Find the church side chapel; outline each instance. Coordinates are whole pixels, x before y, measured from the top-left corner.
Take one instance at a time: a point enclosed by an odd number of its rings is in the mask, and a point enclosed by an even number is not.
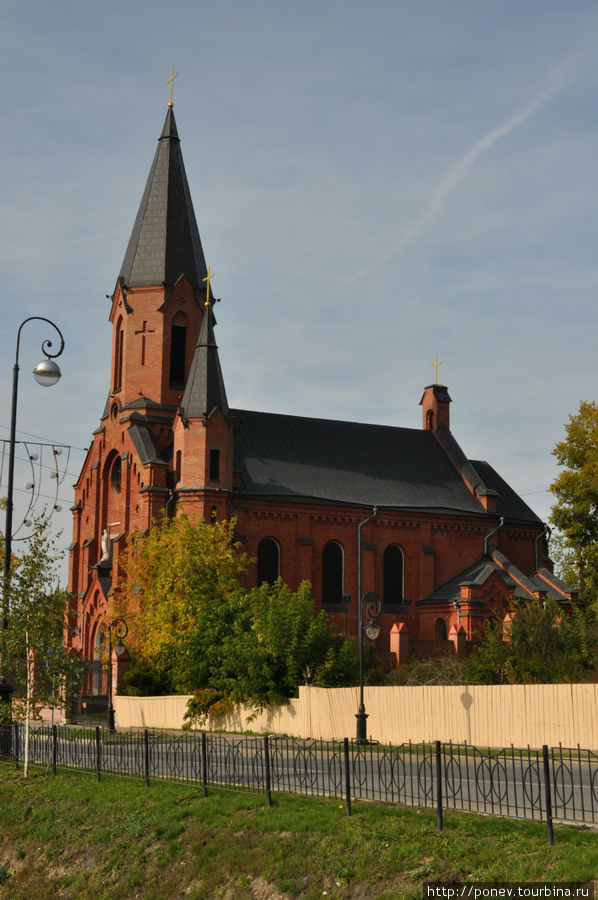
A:
[[[469,460],[450,431],[450,397],[446,386],[434,382],[422,391],[422,428],[395,427],[230,408],[215,338],[214,297],[185,172],[171,96],[165,121],[111,300],[112,352],[108,398],[75,488],[73,540],[70,549],[69,589],[77,602],[68,634],[72,649],[85,659],[98,661],[109,593],[121,574],[118,561],[129,534],[149,528],[154,517],[184,513],[210,521],[235,517],[238,538],[254,563],[247,578],[252,586],[281,577],[293,591],[306,579],[312,583],[315,600],[342,632],[357,635],[359,594],[375,590],[382,602],[377,650],[395,665],[405,663],[411,654],[463,653],[489,620],[504,620],[510,600],[555,597],[565,610],[576,597],[553,573],[548,554],[548,529],[488,462]]]

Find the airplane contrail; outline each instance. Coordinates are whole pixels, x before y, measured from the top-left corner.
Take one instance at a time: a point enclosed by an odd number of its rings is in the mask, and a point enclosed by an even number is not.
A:
[[[428,203],[424,209],[391,246],[379,256],[377,260],[343,282],[336,285],[330,290],[345,288],[361,279],[397,254],[418,238],[428,224],[438,217],[443,210],[449,197],[467,175],[482,155],[487,152],[503,138],[526,121],[565,86],[565,79],[561,77],[555,79],[551,85],[505,122],[494,128],[468,148],[434,189]]]

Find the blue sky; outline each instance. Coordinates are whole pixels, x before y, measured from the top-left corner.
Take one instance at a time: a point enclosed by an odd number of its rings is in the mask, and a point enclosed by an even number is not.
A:
[[[27,315],[45,315],[60,325],[66,340],[60,385],[44,392],[29,375],[50,332],[33,322],[23,329],[18,429],[74,448],[60,490],[64,546],[70,543],[72,486],[103,408],[108,386],[110,335],[107,294],[112,293],[166,111],[170,66],[176,66],[175,111],[199,228],[219,304],[217,337],[231,406],[420,427],[422,390],[433,378],[432,359],[442,359],[438,380],[450,387],[453,432],[470,458],[488,460],[545,520],[552,504],[547,489],[556,472],[551,450],[581,401],[596,399],[598,151],[598,8],[594,3],[474,0],[247,2],[112,2],[95,3],[24,0],[0,6],[0,77],[2,133],[0,253],[3,274],[0,424],[8,436],[11,369],[18,325]],[[31,479],[26,471],[17,471],[16,487]],[[53,496],[46,469],[41,493]]]

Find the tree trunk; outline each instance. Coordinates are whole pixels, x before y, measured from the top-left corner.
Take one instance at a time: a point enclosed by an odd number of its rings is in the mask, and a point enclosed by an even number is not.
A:
[[[26,644],[26,693],[25,716],[25,737],[24,760],[24,777],[27,778],[29,773],[29,734],[30,712],[31,682],[31,669],[29,655],[29,644],[28,631],[25,632]]]
[[[578,544],[578,564],[579,572],[580,590],[582,594],[585,589],[584,568],[584,564],[582,552],[582,545],[581,540]]]

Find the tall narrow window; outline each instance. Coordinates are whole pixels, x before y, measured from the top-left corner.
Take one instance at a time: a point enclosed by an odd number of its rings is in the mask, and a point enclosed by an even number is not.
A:
[[[322,605],[325,607],[333,607],[342,605],[343,587],[343,552],[341,547],[338,543],[331,541],[325,545],[322,554]]]
[[[209,470],[209,479],[213,481],[220,481],[220,451],[217,449],[210,449]]]
[[[117,391],[121,389],[122,385],[123,354],[124,340],[124,331],[121,322],[118,322],[115,349],[114,387],[114,390]]]
[[[187,329],[184,325],[173,324],[171,328],[170,367],[170,383],[172,387],[184,387],[185,379],[186,357],[186,341]]]
[[[273,539],[265,538],[260,543],[258,547],[257,558],[257,584],[258,586],[265,582],[271,585],[275,583],[280,574],[279,569],[279,549],[278,545]]]
[[[439,618],[436,623],[436,639],[444,641],[447,640],[447,627],[446,622],[443,618]]]
[[[383,563],[383,597],[384,607],[387,609],[401,605],[403,601],[403,554],[401,550],[397,545],[392,544],[387,546],[384,552]]]
[[[122,485],[122,461],[120,456],[117,456],[114,460],[110,472],[110,481],[112,489],[115,494],[120,494]]]

